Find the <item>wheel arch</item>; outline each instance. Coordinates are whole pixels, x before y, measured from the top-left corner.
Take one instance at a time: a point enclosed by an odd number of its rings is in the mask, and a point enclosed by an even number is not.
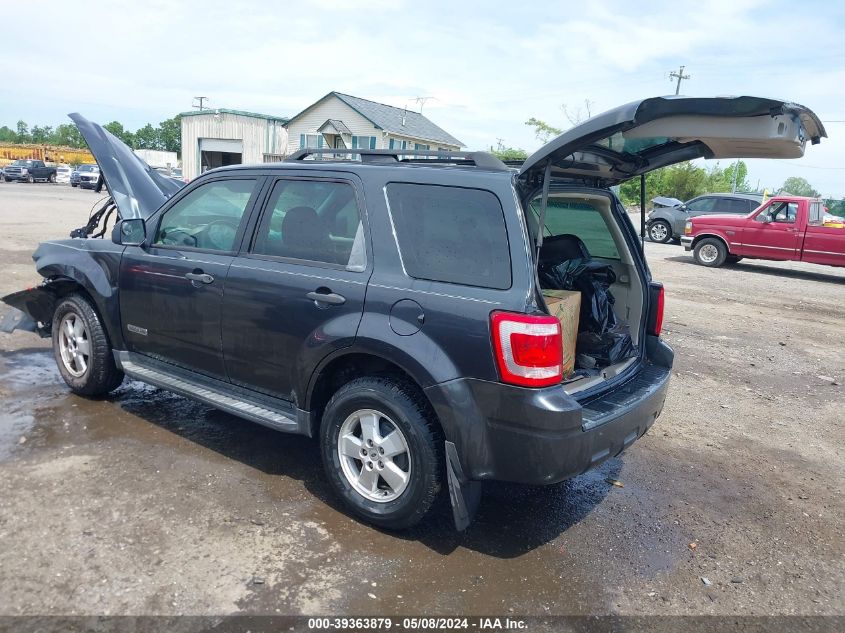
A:
[[[413,371],[396,361],[396,358],[388,358],[384,355],[353,348],[347,348],[340,353],[331,356],[323,361],[313,373],[305,395],[304,407],[309,413],[312,435],[315,436],[318,432],[323,412],[332,395],[345,384],[356,378],[364,376],[377,376],[392,377],[405,383],[417,391],[424,400],[437,424],[442,427],[432,404],[424,390],[424,386],[431,382],[431,377],[415,375]]]
[[[47,280],[43,287],[60,298],[74,291],[84,293],[95,309],[114,349],[124,349],[121,330],[117,283],[120,251],[90,251],[78,249],[69,253],[67,244],[46,242],[40,245],[33,256],[38,273]]]
[[[705,239],[709,238],[713,238],[717,239],[722,242],[726,249],[727,254],[730,255],[732,254],[728,240],[722,235],[717,233],[701,233],[703,234],[696,235],[693,240],[691,246],[693,249],[700,242]]]

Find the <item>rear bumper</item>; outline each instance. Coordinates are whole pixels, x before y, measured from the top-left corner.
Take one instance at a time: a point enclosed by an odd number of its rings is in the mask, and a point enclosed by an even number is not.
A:
[[[684,235],[680,237],[680,241],[686,251],[692,250],[693,237]]]
[[[648,430],[662,411],[669,382],[672,351],[660,341],[662,360],[669,360],[668,367],[649,363],[629,380],[611,391],[582,404],[564,392],[561,386],[544,389],[529,389],[472,379],[459,379],[428,388],[426,392],[441,420],[448,440],[454,442],[464,472],[470,480],[490,479],[536,485],[555,483],[580,474],[623,451]]]

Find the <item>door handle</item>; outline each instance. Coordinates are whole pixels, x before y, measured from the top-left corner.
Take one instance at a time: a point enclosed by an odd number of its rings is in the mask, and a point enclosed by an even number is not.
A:
[[[335,305],[341,305],[346,302],[346,298],[343,296],[330,291],[326,292],[320,292],[321,288],[316,291],[313,291],[306,294],[306,297],[318,303],[321,303]]]
[[[214,277],[210,274],[199,272],[191,272],[184,275],[186,279],[190,280],[193,283],[211,284],[214,280]]]

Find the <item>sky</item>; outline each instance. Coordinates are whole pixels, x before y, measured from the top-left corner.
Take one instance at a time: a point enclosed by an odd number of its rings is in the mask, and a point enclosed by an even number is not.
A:
[[[422,113],[474,150],[499,145],[533,151],[541,145],[524,121],[533,116],[563,129],[571,126],[565,113],[586,115],[585,101],[595,114],[633,100],[675,92],[669,72],[685,66],[681,94],[694,96],[749,95],[781,98],[811,107],[826,124],[828,138],[808,149],[801,160],[748,160],[750,185],[775,189],[789,176],[803,176],[825,196],[845,198],[845,3],[829,1],[736,0],[616,2],[507,1],[331,0],[291,1],[185,0],[99,1],[80,11],[80,3],[40,0],[37,20],[21,19],[3,29],[4,64],[0,88],[0,124],[13,127],[20,118],[32,126],[69,122],[65,114],[77,111],[102,124],[116,119],[132,130],[191,109],[193,96],[208,96],[207,106],[291,116],[333,90],[419,111],[418,97],[427,97]]]

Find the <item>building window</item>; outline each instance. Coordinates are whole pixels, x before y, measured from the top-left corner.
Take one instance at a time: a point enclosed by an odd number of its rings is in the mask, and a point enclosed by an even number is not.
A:
[[[389,149],[407,149],[407,141],[398,139],[391,138],[389,141]]]
[[[312,148],[322,148],[324,144],[323,134],[314,133],[312,134],[300,134],[300,149]]]
[[[352,136],[352,149],[362,148],[363,149],[376,149],[376,136]]]
[[[424,144],[415,143],[415,145],[414,149],[417,150],[422,150],[426,151],[430,149],[430,145]]]

